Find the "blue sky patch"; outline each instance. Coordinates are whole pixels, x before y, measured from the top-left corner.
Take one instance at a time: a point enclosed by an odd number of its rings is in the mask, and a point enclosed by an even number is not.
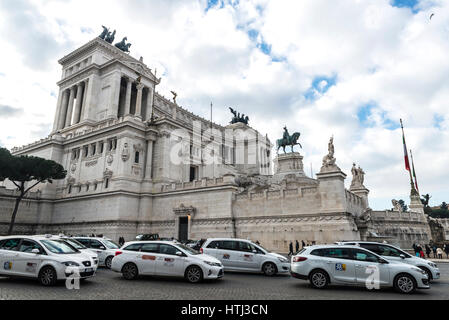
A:
[[[439,114],[435,114],[433,118],[433,126],[439,129],[441,129],[441,124],[444,120],[444,116]]]
[[[417,5],[419,1],[417,0],[391,0],[391,2],[390,2],[393,7],[404,8],[409,8],[411,9],[413,13],[415,13],[419,12],[419,9],[416,8],[416,4]]]
[[[313,79],[311,88],[308,89],[304,96],[307,100],[311,100],[312,101],[319,97],[321,95],[325,94],[331,87],[335,85],[337,80],[337,76],[335,75],[331,77],[321,76],[316,77]]]
[[[357,117],[361,125],[365,127],[373,127],[377,124],[370,118],[373,114],[373,110],[379,107],[375,102],[371,102],[364,105],[359,108],[357,113]],[[395,130],[401,127],[399,121],[394,121],[388,118],[386,112],[377,110],[381,118],[382,123],[381,124],[385,129],[390,130]]]

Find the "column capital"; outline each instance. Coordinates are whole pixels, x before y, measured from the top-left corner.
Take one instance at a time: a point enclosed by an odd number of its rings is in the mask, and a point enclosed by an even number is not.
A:
[[[140,83],[136,85],[137,90],[141,91],[142,90],[146,87],[142,84]]]

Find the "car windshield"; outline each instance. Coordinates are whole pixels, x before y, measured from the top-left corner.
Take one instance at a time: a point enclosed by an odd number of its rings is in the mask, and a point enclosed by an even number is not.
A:
[[[178,245],[178,247],[192,255],[196,255],[200,254],[200,252],[189,247],[183,244],[176,244],[177,247]]]
[[[87,247],[86,247],[82,244],[76,240],[72,239],[62,239],[65,241],[75,248],[76,249],[80,250],[85,249],[87,249]]]
[[[254,244],[254,243],[252,244],[261,250],[265,253],[269,253],[271,252],[260,245],[258,244]]]
[[[70,254],[79,253],[79,251],[63,240],[42,240],[41,243],[51,252],[57,254]]]
[[[103,239],[102,241],[107,248],[110,249],[119,249],[119,246],[115,243],[114,242],[109,240],[105,240]]]

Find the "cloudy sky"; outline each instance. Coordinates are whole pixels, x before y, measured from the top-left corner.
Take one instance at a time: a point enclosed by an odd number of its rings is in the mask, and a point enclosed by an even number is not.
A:
[[[421,194],[431,193],[433,205],[449,200],[449,149],[445,143],[449,138],[449,1],[441,0],[239,0],[104,0],[28,0],[0,0],[0,36],[2,40],[0,66],[0,146],[11,148],[32,142],[48,135],[53,122],[61,70],[56,60],[101,34],[103,24],[117,31],[117,40],[126,35],[132,44],[132,55],[137,58],[143,55],[145,63],[163,78],[158,91],[168,97],[171,89],[177,91],[179,104],[208,119],[210,101],[214,103],[214,121],[224,125],[232,118],[227,107],[231,106],[251,117],[250,125],[269,136],[272,141],[282,136],[282,129],[286,124],[291,132],[300,131],[306,172],[319,170],[330,136],[334,135],[337,163],[348,175],[346,183],[349,188],[352,162],[360,164],[366,173],[365,184],[370,190],[370,206],[375,209],[391,208],[391,198],[409,200],[409,177],[404,168],[402,141],[399,120],[404,119],[408,147],[413,150]]]

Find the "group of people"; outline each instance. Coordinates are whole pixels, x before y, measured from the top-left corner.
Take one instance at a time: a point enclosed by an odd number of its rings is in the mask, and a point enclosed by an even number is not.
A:
[[[287,255],[291,256],[294,255],[294,254],[299,252],[300,248],[300,244],[298,240],[296,240],[295,243],[295,247],[296,251],[294,251],[294,245],[292,241],[290,242],[289,247],[289,254]],[[305,243],[304,240],[301,240],[302,249],[303,248],[307,246],[310,246],[315,244],[315,241],[312,241],[312,243]]]
[[[418,257],[425,258],[425,257],[430,258],[431,253],[433,253],[433,258],[443,259],[443,253],[445,253],[447,258],[449,259],[449,244],[445,244],[442,248],[438,247],[434,244],[426,244],[423,249],[423,246],[419,244],[413,244],[413,248],[416,256]],[[425,249],[425,254],[424,252]]]

